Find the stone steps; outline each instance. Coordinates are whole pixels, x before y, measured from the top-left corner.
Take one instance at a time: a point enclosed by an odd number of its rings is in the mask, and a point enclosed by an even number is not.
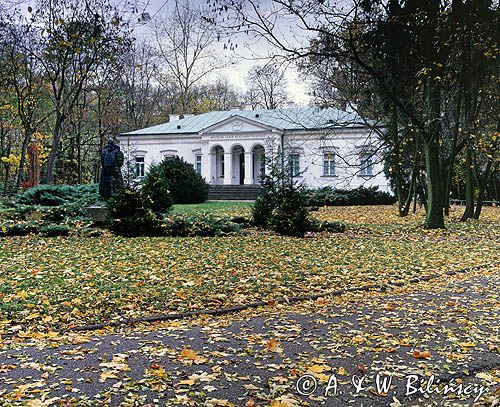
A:
[[[260,189],[260,185],[211,185],[209,189],[208,198],[210,200],[255,200],[257,196]]]

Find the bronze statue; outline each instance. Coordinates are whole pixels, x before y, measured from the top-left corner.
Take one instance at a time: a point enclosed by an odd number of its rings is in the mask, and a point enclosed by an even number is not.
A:
[[[109,139],[107,144],[102,153],[101,158],[101,174],[99,186],[99,193],[101,197],[107,199],[114,195],[118,189],[123,186],[123,179],[121,170],[124,160],[124,156],[119,146],[115,144],[113,140]]]

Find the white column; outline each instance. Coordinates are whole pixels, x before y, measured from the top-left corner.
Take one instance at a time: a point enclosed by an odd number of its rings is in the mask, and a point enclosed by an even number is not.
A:
[[[230,152],[224,152],[224,185],[231,185],[232,183],[232,153]]]
[[[202,159],[202,175],[209,184],[216,184],[216,162],[215,164],[216,157],[215,153],[208,152],[203,154]]]
[[[244,162],[244,169],[245,173],[244,182],[245,185],[252,185],[254,180],[253,179],[253,152],[251,151],[245,151]]]
[[[202,161],[201,162],[201,176],[209,183],[211,183],[211,167],[212,157],[210,153],[210,151],[208,147],[208,143],[202,143],[201,148]]]

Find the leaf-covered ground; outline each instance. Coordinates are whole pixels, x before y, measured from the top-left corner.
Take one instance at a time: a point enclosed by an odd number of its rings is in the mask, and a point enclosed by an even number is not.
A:
[[[397,218],[394,207],[341,207],[323,209],[315,215],[323,219],[344,221],[351,227],[343,234],[311,236],[303,239],[282,237],[255,231],[243,236],[211,238],[139,238],[129,239],[110,236],[97,238],[54,238],[24,237],[0,239],[0,336],[12,334],[19,338],[68,327],[202,308],[211,308],[245,303],[257,300],[271,301],[276,298],[324,292],[344,287],[403,280],[447,270],[500,261],[500,209],[485,208],[482,221],[463,223],[455,222],[461,209],[454,210],[448,231],[425,231],[419,225],[422,221],[422,212],[404,219]],[[236,213],[249,212],[249,206],[237,206]]]
[[[144,326],[124,327],[114,332],[71,333],[65,337],[53,335],[35,342],[36,346],[18,347],[0,353],[0,404],[39,406],[168,406],[285,407],[308,406],[453,406],[458,405],[495,406],[499,397],[500,369],[498,317],[500,267],[491,268],[394,289],[390,292],[350,293],[295,305],[276,305],[222,317],[203,317]],[[377,376],[380,382],[391,380],[387,389],[377,388]],[[454,390],[444,395],[445,385]]]

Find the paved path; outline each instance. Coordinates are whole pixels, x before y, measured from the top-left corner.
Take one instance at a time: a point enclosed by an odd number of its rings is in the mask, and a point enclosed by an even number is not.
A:
[[[24,346],[0,352],[0,401],[6,405],[31,403],[35,405],[131,405],[293,406],[297,405],[364,406],[471,405],[474,398],[484,391],[481,401],[487,405],[498,395],[498,373],[500,368],[498,315],[500,272],[443,279],[390,293],[353,293],[329,300],[325,299],[291,307],[282,306],[269,310],[256,310],[219,318],[206,318],[132,329],[109,335],[72,336],[71,344],[44,346]],[[424,394],[417,390],[419,381],[424,391],[431,375],[440,382],[434,389],[443,390],[446,382],[455,389],[445,399],[442,394]],[[377,373],[380,379],[392,377],[391,386],[385,390],[376,389]],[[324,395],[329,381],[331,388],[329,395]],[[357,393],[353,378],[361,387]],[[296,388],[300,377],[301,394]]]

